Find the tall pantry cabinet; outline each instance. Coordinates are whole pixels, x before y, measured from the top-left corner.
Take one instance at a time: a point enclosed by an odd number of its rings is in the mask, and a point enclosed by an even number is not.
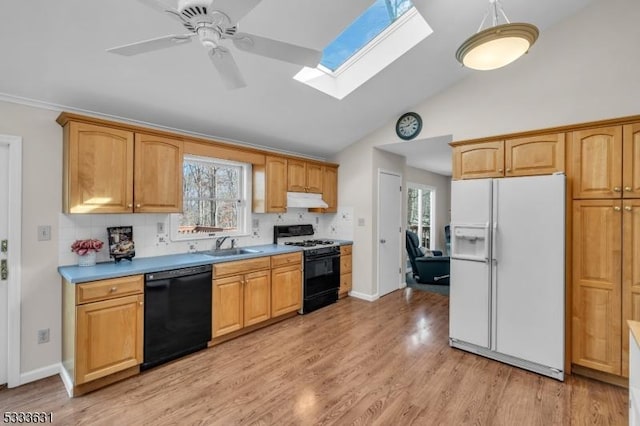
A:
[[[628,377],[628,350],[629,346],[627,320],[640,320],[640,123],[635,123],[574,131],[568,134],[571,145],[571,165],[573,206],[572,319],[572,364],[619,376]]]

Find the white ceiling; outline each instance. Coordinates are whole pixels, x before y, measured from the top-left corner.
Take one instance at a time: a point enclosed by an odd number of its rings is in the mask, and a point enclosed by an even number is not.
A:
[[[458,45],[476,30],[487,7],[488,0],[414,0],[414,4],[434,30],[433,34],[344,99],[337,100],[292,79],[301,67],[232,49],[234,56],[248,84],[247,88],[231,91],[224,89],[205,51],[197,42],[132,57],[124,57],[104,52],[108,48],[164,35],[184,33],[179,23],[137,1],[127,0],[92,1],[86,0],[13,0],[1,2],[0,11],[0,96],[25,98],[68,108],[114,116],[198,134],[317,157],[326,158],[365,136],[473,71],[461,68],[453,56]],[[263,0],[240,23],[239,30],[321,50],[370,4],[373,0]],[[579,10],[593,0],[502,0],[506,13],[514,21],[527,21],[539,26],[543,38],[545,29]]]

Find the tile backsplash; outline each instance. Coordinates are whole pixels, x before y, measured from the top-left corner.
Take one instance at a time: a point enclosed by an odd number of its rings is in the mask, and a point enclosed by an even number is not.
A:
[[[175,242],[170,240],[170,214],[79,214],[73,215],[59,214],[59,265],[77,265],[77,255],[69,250],[74,240],[93,238],[101,240],[106,244],[97,255],[97,262],[110,261],[108,248],[107,227],[118,226],[132,226],[135,245],[136,257],[147,257],[188,252],[191,248],[197,250],[210,250],[214,243],[213,239]],[[251,224],[252,228],[250,236],[238,237],[238,246],[246,246],[272,243],[274,225],[283,225],[301,223],[311,223],[315,229],[315,237],[353,240],[353,209],[349,207],[339,209],[337,214],[323,214],[311,213],[304,209],[290,209],[287,213],[275,214],[252,214]],[[230,243],[225,242],[225,247]]]

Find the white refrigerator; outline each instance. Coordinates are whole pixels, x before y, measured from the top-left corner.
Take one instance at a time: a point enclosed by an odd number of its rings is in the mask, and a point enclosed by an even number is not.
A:
[[[451,346],[491,358],[560,380],[564,379],[565,266],[565,176],[560,174],[546,176],[452,181],[451,197],[450,340]]]

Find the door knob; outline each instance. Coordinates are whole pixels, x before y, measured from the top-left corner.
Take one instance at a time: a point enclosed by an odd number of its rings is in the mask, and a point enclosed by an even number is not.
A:
[[[632,207],[630,206],[626,206],[623,208],[627,211],[632,211]]]
[[[621,211],[621,208],[619,206],[615,206],[613,207],[614,211]]]
[[[616,187],[613,188],[613,191],[616,192],[621,192],[621,188],[616,186]]]
[[[386,240],[385,239],[381,239],[380,242],[380,243],[384,243],[382,244],[386,243]]]

